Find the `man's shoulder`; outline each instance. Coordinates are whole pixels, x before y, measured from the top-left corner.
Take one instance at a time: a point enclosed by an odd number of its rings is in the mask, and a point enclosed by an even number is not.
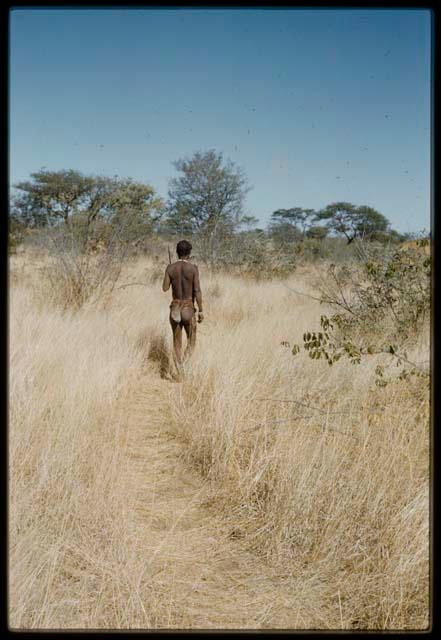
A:
[[[185,262],[178,260],[177,262],[171,263],[167,266],[167,271],[172,271],[176,269],[179,265],[182,265],[185,270],[198,270],[198,266],[197,264],[193,262],[189,262],[185,261]]]
[[[185,261],[183,264],[184,264],[186,269],[189,269],[198,270],[198,265],[194,262]]]
[[[189,267],[193,267],[198,268],[198,264],[192,261],[191,262],[186,260],[178,260],[174,262],[169,264],[166,268],[175,267],[181,264]]]

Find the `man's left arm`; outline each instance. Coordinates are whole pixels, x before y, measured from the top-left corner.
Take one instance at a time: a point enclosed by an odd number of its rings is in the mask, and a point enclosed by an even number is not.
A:
[[[203,318],[204,318],[202,308],[202,294],[200,284],[199,273],[198,268],[195,264],[195,272],[193,284],[193,297],[195,298],[198,305],[198,322],[202,322]]]

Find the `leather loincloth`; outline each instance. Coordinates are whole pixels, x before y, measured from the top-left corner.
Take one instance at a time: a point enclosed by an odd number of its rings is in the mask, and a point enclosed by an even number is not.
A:
[[[186,309],[186,308],[190,309],[194,312],[195,311],[194,304],[192,299],[173,299],[170,305],[170,316],[174,321],[179,323],[182,319],[181,316],[181,310]]]

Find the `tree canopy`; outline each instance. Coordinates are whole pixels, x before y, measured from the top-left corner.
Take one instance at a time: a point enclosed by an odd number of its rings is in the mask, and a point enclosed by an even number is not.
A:
[[[21,193],[13,197],[11,211],[14,218],[23,222],[28,226],[54,226],[61,223],[69,226],[73,220],[82,221],[87,229],[98,219],[104,219],[114,224],[128,224],[129,220],[131,225],[136,222],[138,230],[151,228],[153,223],[162,215],[163,203],[155,194],[153,187],[144,183],[136,182],[129,178],[110,177],[85,175],[75,170],[47,171],[42,169],[30,175],[33,180],[17,183],[14,188]]]
[[[211,233],[223,224],[233,228],[240,224],[243,213],[244,199],[248,190],[247,181],[242,171],[230,160],[224,161],[222,154],[212,150],[205,152],[198,151],[190,158],[180,159],[172,164],[182,174],[170,180],[167,220],[180,231],[188,230],[192,232],[206,232]]]
[[[316,213],[314,209],[306,209],[299,207],[293,207],[289,209],[279,209],[273,212],[271,218],[271,225],[283,224],[288,223],[298,228],[300,228],[302,236],[305,236],[313,224],[316,216]]]
[[[285,245],[294,242],[302,241],[302,235],[297,226],[288,220],[281,218],[270,221],[268,228],[269,235],[278,245]]]
[[[349,245],[356,238],[365,238],[369,239],[374,233],[383,232],[387,232],[390,226],[389,221],[379,212],[373,208],[365,205],[360,206],[356,206],[348,202],[338,202],[327,205],[327,207],[316,214],[317,221],[325,221],[330,231],[345,236]]]
[[[22,193],[14,199],[14,212],[19,217],[21,213],[31,226],[44,226],[54,224],[61,221],[68,224],[74,212],[78,211],[85,195],[91,186],[91,178],[87,177],[75,170],[47,171],[43,169],[31,174],[32,181],[20,182],[13,186]]]
[[[201,251],[213,263],[216,259],[216,247],[221,240],[230,237],[247,220],[244,216],[244,203],[246,194],[249,190],[246,178],[241,169],[228,159],[224,160],[222,153],[210,150],[205,152],[196,151],[191,158],[180,159],[173,163],[175,168],[180,172],[179,176],[171,179],[169,185],[166,222],[168,229],[181,234],[196,234],[200,240]]]

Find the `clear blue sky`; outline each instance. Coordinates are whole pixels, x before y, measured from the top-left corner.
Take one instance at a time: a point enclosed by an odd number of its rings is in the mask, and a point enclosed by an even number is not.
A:
[[[42,167],[53,170],[74,168],[86,173],[127,176],[150,183],[164,199],[167,195],[168,180],[176,174],[172,162],[195,151],[215,148],[243,168],[252,187],[246,202],[247,213],[256,216],[264,226],[275,209],[297,206],[319,209],[338,199],[373,206],[383,213],[398,231],[417,231],[430,226],[430,101],[431,15],[428,10],[220,9],[62,9],[12,9],[10,16],[10,183],[23,180]]]

